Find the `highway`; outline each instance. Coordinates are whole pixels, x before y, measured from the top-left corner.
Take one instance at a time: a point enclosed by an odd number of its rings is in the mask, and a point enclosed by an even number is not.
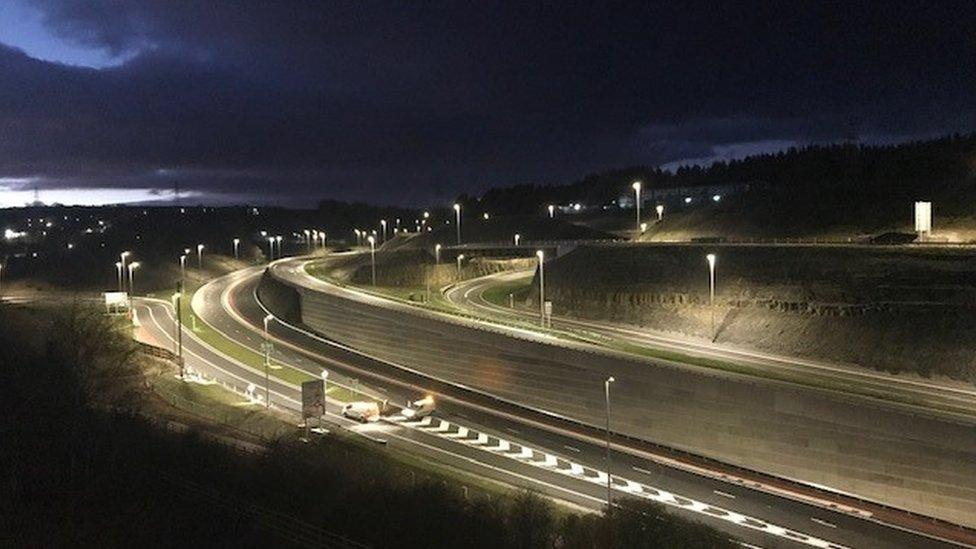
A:
[[[603,446],[598,441],[544,427],[442,394],[437,417],[424,426],[392,421],[379,431],[392,443],[477,474],[511,484],[531,486],[558,499],[591,509],[599,508],[605,498]],[[629,453],[614,452],[614,488],[620,494],[652,496],[683,514],[710,523],[753,545],[769,546],[787,539],[807,546],[904,547],[941,546],[938,542],[862,519],[675,468]],[[276,344],[275,358],[316,375],[325,367],[330,370],[330,379],[349,385],[367,386],[397,403],[416,398],[434,384],[412,373],[327,341],[299,327],[294,328],[274,321],[270,330]],[[193,305],[206,321],[239,343],[257,349],[262,339],[260,325],[265,312],[254,296],[260,270],[249,270],[216,280],[199,291]],[[225,358],[222,362],[210,354],[208,359],[222,370],[263,387],[263,375]],[[274,382],[272,398],[295,405],[299,388]],[[156,302],[153,317],[165,319],[166,304]],[[160,334],[172,333],[161,319]]]
[[[624,342],[638,346],[673,351],[688,355],[729,361],[754,372],[759,377],[770,374],[781,376],[786,373],[813,385],[823,381],[825,385],[843,387],[852,392],[887,397],[893,402],[912,403],[912,407],[936,414],[951,413],[971,421],[976,415],[976,391],[971,384],[946,380],[927,380],[913,376],[899,376],[869,370],[852,365],[832,364],[813,360],[779,356],[725,345],[721,345],[617,324],[553,315],[551,321],[553,330],[597,341],[603,346]],[[445,297],[461,311],[485,319],[534,327],[540,323],[538,310],[505,307],[489,301],[484,297],[485,292],[497,285],[531,281],[534,270],[499,273],[463,281],[445,290]]]

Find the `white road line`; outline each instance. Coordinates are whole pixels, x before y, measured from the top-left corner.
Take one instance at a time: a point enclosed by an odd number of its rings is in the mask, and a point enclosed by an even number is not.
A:
[[[826,521],[813,517],[810,520],[818,524],[831,528],[836,529],[837,527],[836,525]]]
[[[575,447],[567,445],[564,445],[564,449],[565,448],[576,453],[581,453],[581,450]]]
[[[732,494],[725,492],[717,490],[713,490],[713,493],[720,496],[731,499],[736,499],[736,496]]]
[[[637,472],[649,475],[653,475],[656,474],[648,470],[638,467],[635,466],[631,468]]]

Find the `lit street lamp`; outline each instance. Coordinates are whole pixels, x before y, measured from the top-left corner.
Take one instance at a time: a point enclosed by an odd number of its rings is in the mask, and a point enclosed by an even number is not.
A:
[[[655,207],[658,218],[658,221],[662,221],[663,219],[664,206],[660,204]]]
[[[196,250],[197,248],[198,262],[198,269],[202,269],[202,253],[204,249],[205,246],[202,244],[198,244]]]
[[[612,505],[611,478],[611,464],[610,421],[611,415],[609,387],[615,380],[614,376],[610,376],[605,381],[606,421],[606,456],[607,478],[607,514],[609,515]]]
[[[268,237],[269,249],[269,262],[274,260],[274,238],[272,237]]]
[[[544,283],[544,254],[543,250],[537,250],[536,255],[539,262],[539,291],[540,313],[540,323],[542,327],[545,327],[545,296],[544,292],[545,288]]]
[[[186,254],[182,254],[179,259],[180,265],[180,276],[181,284],[185,277],[185,265],[187,256]]]
[[[456,259],[457,261],[457,266],[458,276],[460,280],[461,276],[462,261],[464,258],[464,254],[459,254]]]
[[[240,240],[239,238],[235,238],[232,240],[235,260],[239,260],[239,248]]]
[[[283,236],[279,235],[275,237],[275,238],[278,248],[278,256],[279,258],[283,257],[282,244],[282,237]]]
[[[640,213],[641,205],[641,183],[638,181],[636,181],[631,185],[635,192],[636,219],[636,225],[638,230],[640,229],[641,217]]]
[[[440,253],[442,245],[440,244],[436,244],[435,247],[435,263],[439,265],[440,263]]]
[[[514,233],[514,246],[517,247],[519,246],[520,238],[520,234],[516,233],[515,235]]]
[[[140,266],[140,262],[133,262],[128,265],[129,290],[130,296],[134,293],[133,274],[134,270]]]
[[[382,238],[381,242],[385,242],[387,239],[387,222],[385,219],[381,219],[380,222],[382,229]]]
[[[269,339],[268,324],[275,317],[271,314],[269,314],[264,317],[263,321],[265,341],[262,346],[264,353],[264,361],[266,388],[266,409],[270,409],[270,376],[269,372],[270,364],[270,355],[272,347]]]
[[[371,266],[372,284],[375,288],[376,284],[376,276],[375,253],[375,244],[376,240],[373,236],[369,236],[367,239],[370,245],[371,262]]]
[[[124,272],[126,268],[126,258],[132,253],[128,251],[123,251],[125,252],[120,253],[120,258],[121,268]]]
[[[124,291],[123,284],[123,262],[116,262],[115,264],[117,271],[118,287],[118,291],[120,292]]]
[[[177,320],[177,335],[176,339],[177,347],[177,353],[180,371],[180,379],[183,380],[185,375],[182,348],[182,308],[181,306],[183,287],[182,281],[178,286],[178,290],[172,297]]]
[[[550,219],[554,218],[555,206],[551,204],[547,206],[549,217]]]
[[[461,205],[457,203],[453,205],[456,215],[456,221],[457,225],[456,229],[457,239],[457,245],[461,245]]]
[[[706,255],[706,259],[709,267],[709,295],[711,336],[713,343],[715,340],[715,312],[714,307],[715,285],[715,273],[716,255],[711,253]]]
[[[327,387],[329,372],[323,368],[321,375],[323,382],[323,401],[322,412],[324,417],[326,412],[327,402]],[[322,418],[320,415],[320,428],[322,423]]]

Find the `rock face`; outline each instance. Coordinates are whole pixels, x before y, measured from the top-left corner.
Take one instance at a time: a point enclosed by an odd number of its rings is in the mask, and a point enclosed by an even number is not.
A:
[[[959,380],[976,381],[976,355],[968,345],[976,336],[976,250],[920,248],[710,245],[647,245],[639,246],[584,246],[546,265],[547,292],[558,314],[615,321],[705,339],[709,334],[708,272],[704,254],[717,253],[715,309],[718,341],[783,354],[856,364],[883,370],[943,375]]]

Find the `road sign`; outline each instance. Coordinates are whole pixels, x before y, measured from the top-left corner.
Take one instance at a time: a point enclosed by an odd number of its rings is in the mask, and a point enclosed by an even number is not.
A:
[[[325,411],[325,400],[324,381],[321,379],[307,381],[302,383],[302,412],[303,418],[324,416]]]
[[[104,292],[105,305],[108,312],[117,311],[126,308],[128,304],[128,297],[127,292]]]

